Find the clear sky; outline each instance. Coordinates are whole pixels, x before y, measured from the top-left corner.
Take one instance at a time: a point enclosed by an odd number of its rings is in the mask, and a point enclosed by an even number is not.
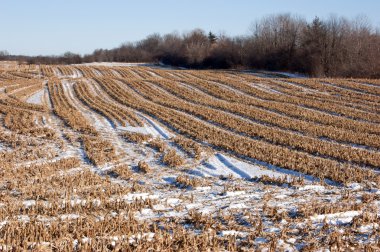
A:
[[[152,33],[167,33],[175,31],[181,32],[188,31],[194,28],[199,28],[216,33],[223,32],[229,35],[243,35],[249,33],[249,28],[253,21],[270,14],[285,13],[297,14],[309,20],[316,16],[327,17],[331,14],[351,18],[364,13],[374,25],[380,27],[380,0],[228,0],[136,0],[132,1],[124,0],[0,0],[0,50],[6,50],[13,54],[37,55],[60,54],[69,51],[82,54],[90,53],[97,48],[113,48],[119,46],[122,42],[139,40]]]

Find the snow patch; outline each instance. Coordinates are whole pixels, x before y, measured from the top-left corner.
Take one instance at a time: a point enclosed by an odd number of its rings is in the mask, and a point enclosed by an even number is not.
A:
[[[152,199],[156,199],[160,197],[157,195],[152,195],[148,193],[129,193],[131,194],[124,195],[123,198],[125,200],[131,201],[136,200],[141,200]]]
[[[248,235],[248,233],[247,232],[243,232],[234,230],[223,230],[225,231],[220,231],[220,236],[224,236],[222,237],[229,236],[237,236],[244,237]]]
[[[227,208],[230,209],[241,209],[248,208],[247,205],[246,205],[243,203],[235,203],[237,204],[232,204]]]
[[[243,191],[228,191],[226,192],[222,195],[229,197],[231,197],[245,194],[247,192]]]
[[[353,218],[360,215],[361,213],[361,211],[349,211],[345,212],[336,213],[332,214],[328,214],[318,215],[310,217],[310,220],[316,222],[321,222],[325,220],[326,219],[329,224],[337,225],[342,224],[346,224],[351,222]]]
[[[60,219],[63,220],[77,219],[80,218],[80,215],[76,214],[64,214],[60,216]]]
[[[233,177],[251,179],[249,178],[256,177],[268,176],[270,177],[279,178],[284,177],[283,173],[261,167],[252,163],[245,162],[236,158],[220,153],[216,153],[197,167],[194,169],[206,176],[208,175],[216,177],[221,176],[227,176],[232,175]]]
[[[310,191],[308,190],[317,191],[324,191],[325,189],[325,187],[320,185],[306,185],[302,187],[297,188],[299,189],[297,190],[304,191]]]
[[[41,90],[35,93],[26,100],[29,103],[33,104],[42,105],[42,98],[44,94],[44,89]]]
[[[349,183],[347,187],[354,191],[358,191],[363,189],[363,186],[358,183],[351,183],[350,185]]]

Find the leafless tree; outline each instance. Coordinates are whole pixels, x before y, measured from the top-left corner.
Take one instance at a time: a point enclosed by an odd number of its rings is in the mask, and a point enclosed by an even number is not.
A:
[[[140,41],[125,43],[114,49],[97,49],[91,54],[82,56],[72,53],[66,53],[60,56],[42,56],[34,57],[10,55],[5,51],[0,51],[0,59],[27,61],[31,63],[58,64],[69,64],[81,62],[104,61],[135,62],[161,62],[172,65],[199,68],[252,68],[274,70],[302,72],[314,76],[376,77],[380,77],[380,30],[372,27],[368,19],[363,15],[351,20],[342,17],[332,16],[323,20],[317,17],[313,21],[309,22],[299,16],[288,14],[266,16],[252,24],[249,35],[232,37],[222,34],[215,35],[212,31],[207,33],[199,28],[181,35],[175,32],[161,36],[160,34],[153,34]]]

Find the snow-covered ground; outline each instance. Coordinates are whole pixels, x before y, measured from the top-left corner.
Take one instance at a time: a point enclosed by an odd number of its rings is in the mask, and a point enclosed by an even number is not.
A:
[[[247,73],[258,76],[258,77],[267,78],[279,77],[294,78],[307,78],[307,76],[303,74],[297,73],[284,72],[276,71],[259,71],[245,70],[241,72]]]
[[[216,153],[206,160],[203,163],[196,167],[196,170],[200,172],[195,174],[201,174],[206,177],[210,176],[217,177],[222,176],[227,176],[231,175],[237,178],[245,178],[247,179],[255,177],[261,177],[265,175],[273,177],[278,178],[286,176],[286,174],[260,166],[256,164],[245,162],[236,158],[220,153]]]
[[[40,104],[42,104],[42,100],[45,92],[45,89],[43,89],[39,91],[34,94],[27,99],[28,104],[29,103],[42,105]]]
[[[79,113],[98,131],[98,137],[111,143],[116,150],[117,160],[101,165],[93,165],[89,160],[83,145],[82,134],[70,128],[50,110],[37,121],[39,125],[54,130],[57,136],[48,140],[29,137],[26,143],[54,151],[49,158],[43,158],[31,161],[20,162],[14,168],[57,161],[70,157],[76,157],[81,161],[78,166],[66,171],[60,170],[46,179],[55,183],[66,176],[73,177],[87,170],[99,177],[99,182],[95,179],[81,188],[73,188],[72,194],[66,194],[54,202],[50,199],[36,197],[33,190],[27,197],[18,199],[17,185],[2,181],[0,187],[2,191],[14,196],[26,211],[19,211],[11,218],[0,219],[0,230],[8,224],[13,222],[29,223],[40,222],[48,225],[55,221],[77,223],[95,223],[103,221],[110,216],[119,220],[133,217],[140,224],[145,225],[155,224],[158,229],[154,232],[119,234],[106,237],[110,240],[108,247],[116,247],[119,241],[125,239],[132,245],[144,239],[154,241],[157,235],[171,225],[179,225],[186,231],[198,235],[209,232],[224,240],[244,245],[247,250],[278,251],[296,251],[305,249],[317,239],[317,250],[320,246],[327,249],[329,244],[349,233],[349,240],[362,245],[378,241],[380,193],[375,183],[355,183],[344,185],[306,175],[302,173],[277,167],[260,161],[236,156],[226,151],[204,147],[199,159],[188,154],[172,140],[179,134],[161,123],[153,117],[129,108],[143,121],[143,126],[138,127],[114,125],[111,121],[79,100],[72,86],[83,76],[76,68],[73,76],[63,76],[56,70],[55,74],[60,76],[64,94],[70,104],[74,104]],[[149,146],[147,142],[137,144],[126,141],[121,135],[126,132],[134,132],[158,138],[185,160],[183,165],[175,168],[167,166],[163,161],[163,154]],[[43,104],[52,109],[46,88],[31,95],[26,101],[35,104]],[[93,93],[98,95],[111,104],[112,100],[94,81],[81,79],[89,85]],[[85,236],[73,236],[75,248],[90,243],[95,239],[89,231]],[[83,65],[92,66],[150,66],[144,63],[92,63]],[[43,209],[56,206],[57,215],[47,212],[34,217],[31,209]],[[125,208],[132,206],[137,209],[128,209],[128,215],[123,215],[123,209],[106,208],[116,202]],[[147,173],[142,172],[139,167],[140,161],[144,161],[150,167]],[[278,93],[268,85],[259,83],[258,87],[269,92]],[[101,70],[92,69],[95,75],[102,76]],[[0,143],[0,151],[9,148]],[[91,214],[82,214],[87,206]],[[35,184],[31,183],[31,187],[39,185],[38,178]],[[1,209],[8,202],[0,202]],[[67,190],[55,185],[57,190]],[[4,128],[5,133],[11,132]],[[120,175],[126,173],[126,178]]]

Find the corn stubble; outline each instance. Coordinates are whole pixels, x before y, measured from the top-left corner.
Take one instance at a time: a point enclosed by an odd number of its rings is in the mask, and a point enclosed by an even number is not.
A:
[[[185,160],[179,155],[178,155],[174,149],[170,149],[164,154],[162,159],[163,163],[169,166],[170,167],[174,167],[172,168],[178,167],[184,164],[185,162]]]
[[[15,65],[11,68],[0,68],[0,161],[0,250],[9,251],[282,251],[294,250],[311,251],[322,249],[333,251],[376,251],[380,243],[379,192],[379,177],[376,170],[380,167],[379,80],[261,78],[237,72],[177,70],[164,70],[146,67],[133,67],[22,65]],[[205,173],[200,176],[194,168],[206,163],[211,174],[217,169],[207,160],[216,151],[246,159],[257,160],[276,168],[288,168],[286,177],[263,175],[247,179],[225,174],[219,177]],[[164,126],[171,135],[160,138],[132,131],[146,130],[145,115]],[[28,102],[28,97],[42,91],[46,96],[39,105]],[[232,170],[241,168],[225,165]]]

